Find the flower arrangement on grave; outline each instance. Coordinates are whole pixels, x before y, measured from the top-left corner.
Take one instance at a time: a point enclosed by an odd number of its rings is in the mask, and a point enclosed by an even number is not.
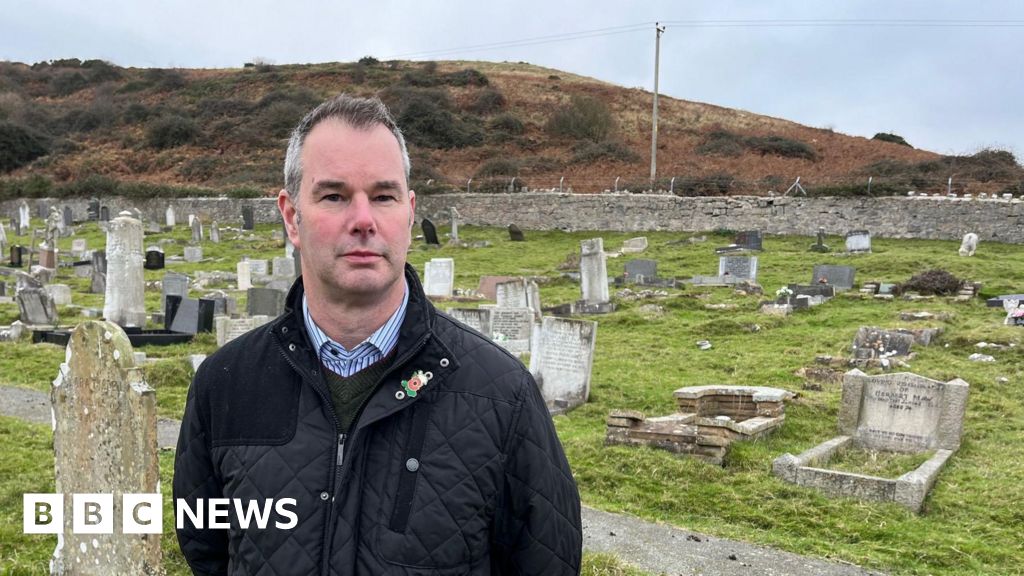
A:
[[[793,294],[793,290],[787,287],[788,286],[783,286],[775,292],[778,303],[788,303],[789,299]]]

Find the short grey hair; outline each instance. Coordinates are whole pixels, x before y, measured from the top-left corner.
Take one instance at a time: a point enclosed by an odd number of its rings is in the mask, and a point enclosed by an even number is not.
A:
[[[407,187],[411,169],[411,164],[405,139],[384,103],[378,98],[359,98],[342,93],[322,103],[306,115],[291,133],[286,155],[284,169],[285,189],[293,200],[297,198],[302,180],[302,167],[301,156],[305,139],[314,128],[323,121],[333,119],[341,121],[356,129],[368,130],[377,125],[385,126],[394,136],[400,148]]]

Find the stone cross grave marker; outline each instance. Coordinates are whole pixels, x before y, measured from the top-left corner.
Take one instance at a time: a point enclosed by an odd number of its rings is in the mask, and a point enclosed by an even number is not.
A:
[[[435,258],[425,263],[424,284],[425,293],[429,296],[448,298],[452,296],[453,292],[454,272],[455,264],[453,258]]]
[[[525,237],[522,231],[516,224],[512,223],[507,226],[510,238],[510,241],[518,241],[520,242],[525,241]]]
[[[819,227],[818,230],[815,244],[811,245],[810,251],[821,253],[827,253],[831,251],[830,247],[824,244],[824,240],[826,235],[824,227]]]
[[[244,230],[253,230],[255,222],[254,221],[254,210],[252,206],[242,206],[242,217],[243,221],[242,228]]]
[[[854,286],[855,268],[848,266],[824,265],[815,265],[813,268],[811,284],[827,284],[833,286],[837,290],[849,290]]]
[[[80,575],[101,574],[161,574],[160,522],[154,522],[152,534],[127,534],[123,522],[125,506],[133,503],[123,496],[133,494],[157,494],[155,499],[145,500],[150,512],[139,517],[162,518],[163,505],[160,495],[155,391],[144,381],[142,370],[136,367],[132,347],[122,329],[111,322],[90,321],[79,325],[72,331],[66,353],[51,391],[54,422],[53,441],[54,445],[56,493],[64,496],[63,531],[52,559],[52,574]],[[104,517],[106,529],[94,534],[72,529],[72,494],[101,494],[110,505]]]
[[[846,251],[852,253],[871,252],[871,239],[870,232],[866,230],[855,230],[846,234]]]
[[[107,258],[107,271],[105,297],[103,313],[105,319],[125,327],[145,327],[146,315],[144,298],[143,247],[142,223],[123,212],[110,223],[107,232],[106,248]]]
[[[432,245],[440,245],[437,234],[436,227],[432,221],[427,218],[423,218],[421,225],[425,242]]]
[[[603,238],[595,238],[581,241],[581,252],[580,265],[582,300],[587,304],[601,304],[609,301],[609,294],[606,257],[603,247]]]
[[[758,256],[721,256],[719,259],[719,266],[718,275],[722,277],[727,276],[734,278],[745,279],[755,281],[757,276]]]
[[[590,379],[597,328],[597,322],[550,317],[544,318],[531,355],[530,370],[534,375],[549,409],[570,409],[586,402],[589,396]]]

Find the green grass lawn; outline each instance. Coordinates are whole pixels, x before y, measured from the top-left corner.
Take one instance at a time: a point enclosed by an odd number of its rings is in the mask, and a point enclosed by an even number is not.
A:
[[[635,302],[619,301],[616,313],[588,318],[599,322],[589,404],[554,419],[586,504],[718,536],[753,542],[899,574],[1024,574],[1024,355],[1020,328],[1002,326],[1002,309],[986,308],[982,298],[963,304],[943,298],[913,302],[838,297],[824,305],[786,317],[762,316],[756,305],[786,283],[809,283],[814,263],[856,266],[856,281],[903,282],[916,273],[937,267],[983,284],[983,297],[1024,291],[1024,247],[983,242],[974,258],[957,257],[958,242],[874,239],[872,254],[852,256],[808,253],[813,237],[765,237],[758,277],[766,296],[741,296],[726,288],[678,288],[662,299]],[[771,460],[786,452],[796,454],[836,435],[840,385],[832,383],[813,390],[796,371],[813,365],[816,355],[845,356],[859,326],[900,327],[937,326],[945,331],[930,347],[916,347],[909,370],[936,380],[964,379],[971,385],[962,446],[941,474],[920,516],[893,505],[824,498],[818,492],[782,482],[771,474]],[[674,411],[673,389],[706,383],[783,387],[800,395],[787,405],[785,426],[767,439],[733,445],[722,468],[654,449],[604,446],[604,418],[612,408],[634,409],[654,417]],[[691,235],[679,233],[526,232],[527,243],[510,243],[504,230],[460,226],[462,240],[492,242],[488,248],[428,248],[417,242],[408,259],[422,273],[424,261],[437,256],[456,259],[456,288],[474,289],[483,274],[539,276],[543,306],[578,300],[580,287],[554,270],[586,238],[603,236],[607,252],[615,250],[630,236],[647,235],[651,247],[638,257],[657,259],[659,276],[685,278],[717,272],[715,248],[729,243],[731,236],[709,234],[706,243],[673,243]],[[0,428],[0,574],[43,574],[53,541],[20,533],[22,492],[52,490],[52,455],[48,428],[3,419]],[[180,418],[190,375],[186,354],[213,352],[215,342],[208,334],[187,345],[143,350],[158,361],[146,365],[147,380],[156,388],[160,414]],[[4,343],[0,345],[0,382],[48,391],[64,351],[54,346]],[[203,244],[208,263],[169,262],[168,269],[193,274],[199,270],[232,270],[240,256],[272,258],[283,249],[269,238],[274,225],[262,225],[253,241],[222,230],[222,244]],[[920,459],[846,452],[837,465],[850,470],[896,477]],[[586,574],[633,574],[613,557],[588,554]],[[899,321],[900,311],[949,313],[949,320],[912,323]],[[171,574],[186,574],[172,535],[163,544]],[[172,234],[167,255],[180,254],[189,232],[183,225]],[[102,308],[102,295],[76,294],[76,303]],[[608,259],[609,275],[620,275],[629,256]],[[171,454],[161,456],[163,486],[170,486]],[[665,314],[652,319],[640,312],[641,305],[662,305]],[[966,358],[975,351],[995,356],[995,363],[973,363]],[[17,316],[16,305],[0,305],[0,323]],[[85,319],[74,308],[65,308],[61,320],[72,323]],[[91,247],[102,245],[102,236],[93,228],[85,233]],[[147,292],[147,308],[156,310],[160,291]],[[1005,349],[975,348],[980,341],[1014,345]],[[146,271],[147,282],[159,279],[164,271]],[[735,304],[733,309],[707,309],[706,304]],[[711,340],[711,350],[699,350],[696,341]],[[842,247],[842,238],[830,237],[825,243]],[[162,237],[146,237],[147,246]]]

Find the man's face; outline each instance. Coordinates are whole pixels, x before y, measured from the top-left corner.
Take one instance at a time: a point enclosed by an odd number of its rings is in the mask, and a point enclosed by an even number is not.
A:
[[[305,288],[312,295],[334,301],[344,301],[356,304],[381,301],[404,291],[403,277],[407,251],[410,245],[415,196],[407,187],[400,148],[394,135],[384,126],[378,125],[366,130],[356,129],[338,120],[331,119],[320,123],[307,135],[302,152],[302,179],[298,196],[294,201],[282,190],[278,201],[291,242],[300,249]]]

